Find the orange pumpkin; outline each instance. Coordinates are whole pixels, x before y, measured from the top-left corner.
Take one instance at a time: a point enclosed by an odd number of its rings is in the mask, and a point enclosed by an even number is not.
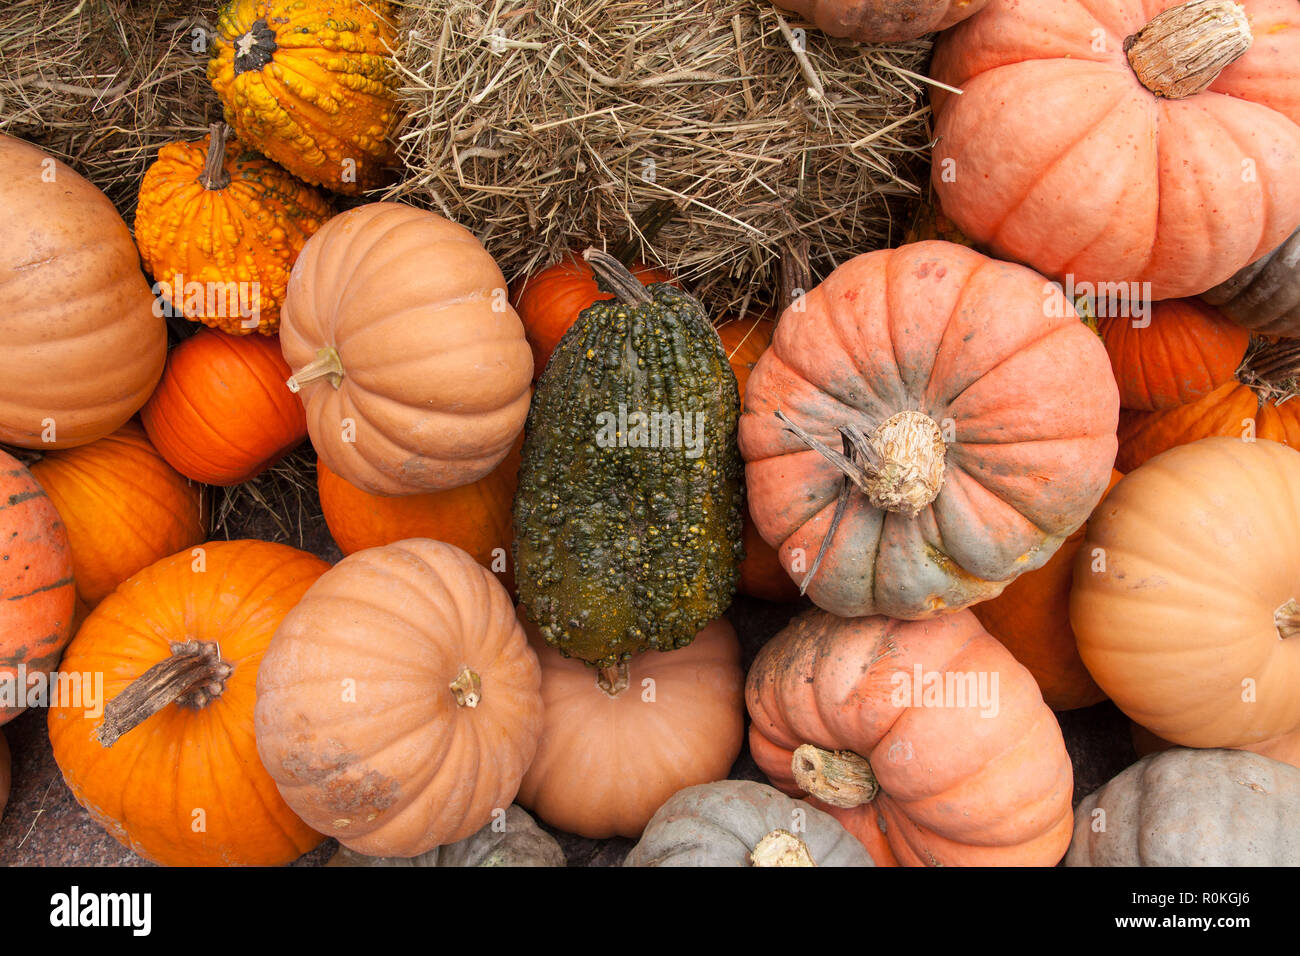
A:
[[[30,466],[33,476],[41,483],[64,521],[70,542],[78,597],[88,611],[127,578],[164,557],[201,543],[207,537],[207,520],[201,490],[171,468],[150,443],[142,427],[132,420],[104,439],[74,449],[51,452]]]
[[[571,253],[557,262],[522,280],[513,291],[512,303],[524,326],[526,338],[534,356],[534,382],[540,377],[555,347],[580,313],[595,302],[613,299],[613,293],[600,291],[591,267],[580,255]],[[673,282],[673,276],[665,270],[640,263],[632,263],[628,268],[643,285]]]
[[[1063,857],[1072,836],[1072,768],[1059,727],[1030,674],[967,611],[915,623],[880,617],[844,619],[814,609],[797,618],[762,649],[750,670],[746,691],[752,756],[774,785],[791,795],[809,794],[814,805],[831,813],[867,847],[877,865],[1052,866]]]
[[[259,672],[256,720],[258,752],[287,802],[309,823],[364,855],[410,857],[465,838],[491,822],[495,811],[509,807],[535,751],[543,723],[538,662],[515,618],[511,598],[493,576],[459,548],[429,539],[410,539],[350,555],[322,577],[283,622]]]
[[[1162,737],[1190,748],[1242,747],[1300,730],[1300,556],[1300,453],[1273,442],[1210,438],[1167,451],[1126,476],[1092,517],[1076,566],[1069,613],[1082,659],[1099,686],[1132,719]]]
[[[172,349],[162,381],[141,412],[142,423],[154,445],[172,467],[189,478],[209,484],[229,486],[254,478],[302,443],[308,432],[302,406],[283,384],[289,372],[276,337],[231,335],[206,328]]]
[[[618,666],[598,670],[549,646],[520,610],[520,618],[541,664],[544,723],[537,753],[520,786],[518,801],[546,822],[565,831],[593,838],[617,836],[637,838],[659,806],[680,789],[726,778],[743,742],[743,671],[736,632],[724,618],[707,625],[686,647],[668,652],[647,651]]]
[[[1087,524],[1070,535],[1046,564],[1017,578],[997,597],[970,608],[984,628],[1010,651],[1033,675],[1048,706],[1054,710],[1069,710],[1090,706],[1106,699],[1079,658],[1074,634],[1069,625],[1069,597],[1076,557],[1083,543]],[[1123,475],[1113,470],[1109,488],[1113,488]]]
[[[29,470],[13,457],[0,450],[0,726],[25,710],[28,687],[37,674],[55,671],[64,648],[71,636],[75,600],[72,556],[67,531],[53,503]]]
[[[254,691],[259,668],[276,626],[328,565],[316,557],[280,544],[247,540],[212,542],[158,561],[125,582],[89,615],[65,655],[62,670],[68,674],[103,674],[106,704],[101,718],[85,700],[64,700],[49,710],[49,730],[54,756],[74,796],[108,832],[139,855],[167,866],[284,865],[315,846],[323,839],[300,821],[280,798],[255,749],[253,725]]]
[[[367,494],[334,474],[322,460],[317,462],[318,488],[322,511],[330,532],[344,555],[411,537],[427,537],[456,546],[470,554],[476,561],[496,574],[506,590],[513,593],[515,585],[510,553],[513,536],[511,513],[520,462],[521,437],[499,466],[480,480],[451,490],[420,495],[392,497]]]
[[[1246,750],[1300,768],[1300,730],[1293,733],[1261,742],[1230,749]],[[1133,721],[1129,727],[1136,754],[1140,757],[1174,748],[1175,744],[1162,738]]]

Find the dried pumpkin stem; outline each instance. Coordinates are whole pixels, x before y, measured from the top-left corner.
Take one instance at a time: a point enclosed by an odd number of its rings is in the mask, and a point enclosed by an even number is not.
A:
[[[803,790],[825,803],[840,808],[849,809],[869,803],[878,795],[879,786],[869,762],[859,755],[850,751],[827,751],[810,744],[804,744],[795,750],[792,759],[792,770],[796,784]]]
[[[784,829],[774,829],[764,836],[750,853],[750,863],[756,867],[815,867],[816,863],[806,843],[794,834]]]
[[[638,258],[641,248],[653,242],[659,233],[679,212],[677,204],[668,198],[650,204],[635,217],[627,239],[612,250],[612,254],[625,266],[630,268],[634,260]]]
[[[231,178],[225,169],[226,144],[230,129],[225,123],[212,123],[210,127],[209,145],[203,169],[197,181],[206,190],[223,190],[231,184]]]
[[[629,687],[630,679],[629,670],[627,662],[620,662],[612,666],[599,668],[596,680],[597,685],[607,696],[616,697]]]
[[[233,665],[221,659],[219,648],[215,642],[190,641],[170,644],[172,656],[152,666],[105,706],[103,721],[97,731],[97,738],[104,747],[111,747],[120,737],[172,703],[199,709],[223,693],[226,680],[233,671]]]
[[[1238,381],[1253,390],[1262,402],[1267,400],[1279,405],[1294,398],[1300,391],[1300,342],[1285,340],[1274,342],[1255,340],[1235,374]]]
[[[1162,12],[1124,42],[1124,50],[1131,66],[1141,83],[1157,96],[1174,99],[1189,97],[1207,89],[1225,68],[1250,50],[1253,36],[1244,8],[1231,0],[1193,0]]]
[[[481,702],[482,696],[481,677],[474,671],[466,665],[449,686],[458,706],[462,707],[475,708]]]
[[[806,238],[798,236],[787,244],[780,258],[778,281],[778,318],[799,299],[810,290],[812,283],[811,271],[809,263],[809,244]]]
[[[620,301],[629,306],[641,306],[653,304],[653,297],[635,276],[614,256],[590,246],[583,252],[583,257],[590,265],[595,274]]]
[[[319,350],[315,360],[296,372],[285,382],[291,392],[298,393],[303,386],[322,379],[327,379],[334,389],[338,389],[345,374],[338,352],[334,347],[326,347]]]
[[[1300,601],[1292,598],[1277,609],[1274,616],[1275,625],[1281,639],[1286,639],[1300,635]]]

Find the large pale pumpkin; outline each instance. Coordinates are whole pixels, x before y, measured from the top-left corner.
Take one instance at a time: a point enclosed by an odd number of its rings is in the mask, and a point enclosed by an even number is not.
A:
[[[799,14],[829,35],[870,43],[881,43],[912,40],[934,31],[946,29],[977,12],[989,0],[775,0],[778,6]]]
[[[959,96],[931,88],[937,118],[932,183],[945,211],[963,232],[1001,256],[1024,262],[1047,275],[1116,288],[1148,300],[1191,296],[1213,287],[1277,246],[1300,224],[1300,6],[1290,0],[1197,0],[1181,5],[1169,0],[1056,1],[992,0],[981,12],[940,37],[930,75],[965,92]]]
[[[741,749],[744,728],[743,681],[739,644],[732,626],[723,618],[708,625],[685,647],[668,652],[648,651],[612,668],[597,669],[550,646],[520,613],[529,639],[541,663],[544,724],[537,753],[520,786],[519,801],[546,822],[565,831],[592,838],[638,837],[655,812],[671,795],[684,788],[725,778]]]
[[[349,210],[329,221],[306,245],[293,270],[282,315],[281,349],[294,374],[289,386],[301,393],[313,446],[332,471],[370,494],[402,495],[445,490],[478,481],[503,461],[522,429],[528,410],[533,363],[521,322],[506,299],[506,281],[493,260],[468,230],[431,212],[396,203],[374,203]]]
[[[1190,747],[1237,747],[1300,731],[1300,548],[1300,453],[1273,442],[1210,438],[1160,454],[1123,479],[1093,515],[1075,569],[1070,615],[1081,657],[1096,682],[1129,717],[1163,738]]]
[[[1088,515],[1106,488],[1115,454],[1118,395],[1105,350],[1059,291],[1026,268],[993,260],[961,245],[932,241],[862,255],[842,265],[781,316],[772,346],[760,357],[747,386],[739,433],[751,516],[764,539],[779,549],[783,566],[797,582],[812,578],[806,593],[822,608],[843,616],[883,614],[910,620],[953,611],[997,595],[1015,576],[1042,566]],[[834,526],[841,497],[844,514]]]
[[[792,795],[811,794],[814,805],[831,813],[864,843],[877,865],[1055,865],[1068,847],[1071,828],[1072,768],[1057,721],[1042,699],[1032,676],[967,611],[915,623],[880,617],[845,619],[813,609],[797,618],[762,649],[751,668],[746,689],[752,756],[776,787]]]
[[[380,183],[395,154],[388,137],[397,124],[396,74],[391,57],[398,44],[394,9],[384,0],[230,0],[220,9],[207,76],[223,103],[226,119],[241,139],[305,181],[353,196]]]
[[[145,402],[161,375],[166,349],[166,327],[139,266],[139,258],[127,227],[107,197],[73,170],[29,143],[0,134],[0,205],[5,221],[0,233],[0,282],[5,292],[0,318],[0,443],[30,448],[64,448],[89,443],[116,430]]]
[[[492,820],[494,811],[509,806],[534,755],[543,723],[538,663],[516,619],[510,596],[490,573],[459,548],[429,539],[409,539],[350,555],[323,576],[282,623],[259,671],[256,721],[258,753],[285,799],[305,821],[364,855],[412,857],[470,836]]]
[[[55,759],[74,796],[111,835],[146,859],[177,866],[286,864],[322,841],[281,800],[255,749],[253,721],[255,679],[277,625],[328,565],[311,555],[277,543],[246,541],[214,541],[160,560],[127,580],[90,613],[64,657],[61,670],[69,674],[103,674],[104,712],[84,700],[64,700],[49,710],[49,732]]]
[[[160,559],[202,543],[207,535],[207,511],[200,489],[171,468],[152,445],[141,426],[131,420],[109,436],[75,449],[51,452],[31,465],[32,475],[42,484],[63,520],[70,542],[78,597],[89,610],[126,579]]]
[[[503,811],[493,810],[493,820],[471,836],[452,844],[434,848],[415,857],[368,857],[342,846],[326,865],[332,867],[392,867],[409,868],[432,867],[456,868],[495,867],[564,867],[566,862],[563,850],[555,839],[539,827],[526,811],[513,804]]]

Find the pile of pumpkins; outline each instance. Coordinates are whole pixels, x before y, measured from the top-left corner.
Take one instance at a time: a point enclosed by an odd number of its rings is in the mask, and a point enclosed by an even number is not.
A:
[[[473,233],[435,213],[395,203],[356,204],[337,215],[326,190],[355,197],[383,180],[398,116],[389,54],[398,34],[382,4],[260,1],[224,9],[209,74],[226,110],[204,141],[166,145],[142,181],[133,235],[101,193],[35,146],[0,136],[0,203],[11,215],[0,249],[9,306],[0,330],[0,500],[0,674],[104,675],[104,713],[62,698],[45,701],[54,755],[73,794],[111,834],[146,858],[172,865],[284,864],[334,836],[340,865],[564,865],[559,847],[516,803],[560,831],[637,839],[627,865],[1075,865],[1300,863],[1300,451],[1300,275],[1300,8],[1277,0],[1049,4],[780,0],[822,30],[872,43],[937,30],[933,194],[966,243],[927,240],[854,257],[772,316],[713,319],[664,271],[587,248],[510,288]],[[206,485],[241,484],[309,439],[317,454],[321,511],[345,558],[336,565],[276,542],[208,540]],[[1072,810],[1073,768],[1054,713],[1109,699],[1131,718],[1141,760]],[[773,602],[812,601],[746,668],[725,612],[737,591]],[[1120,290],[1093,329],[1062,289],[1070,285]],[[747,734],[750,753],[772,785],[725,780]],[[206,326],[167,351],[165,308]],[[0,812],[8,790],[8,754],[0,736]]]

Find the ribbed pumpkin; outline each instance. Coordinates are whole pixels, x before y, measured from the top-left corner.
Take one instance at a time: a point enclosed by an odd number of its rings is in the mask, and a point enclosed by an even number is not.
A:
[[[142,427],[132,420],[104,439],[74,449],[50,452],[30,467],[62,518],[70,541],[78,597],[88,611],[126,579],[160,559],[203,542],[207,535],[207,514],[200,489],[171,468],[151,444]]]
[[[870,43],[880,43],[912,40],[934,31],[946,29],[977,12],[989,0],[775,0],[778,6],[799,14],[829,35]]]
[[[538,826],[528,813],[513,803],[502,812],[494,809],[492,821],[472,835],[455,843],[435,848],[415,857],[368,857],[342,846],[325,866],[332,867],[391,867],[412,868],[433,867],[456,868],[497,867],[564,867],[566,862],[563,850],[552,836]]]
[[[577,254],[569,254],[557,262],[522,280],[513,291],[512,302],[524,326],[525,334],[534,357],[534,382],[540,377],[555,347],[580,313],[595,302],[613,298],[613,293],[602,291],[598,286],[591,266]],[[630,271],[643,285],[672,282],[673,276],[665,270],[637,262],[629,266]]]
[[[1099,686],[1130,718],[1170,741],[1190,747],[1241,747],[1300,730],[1300,551],[1300,453],[1270,441],[1245,442],[1228,438],[1210,438],[1164,452],[1125,477],[1091,518],[1076,565],[1069,613],[1082,659]]]
[[[1048,706],[1057,711],[1086,707],[1100,702],[1106,697],[1086,669],[1078,653],[1075,636],[1069,624],[1069,599],[1076,558],[1085,538],[1086,524],[1069,536],[1044,566],[1018,577],[997,597],[970,608],[984,628],[1010,651],[1033,675]],[[1123,476],[1114,470],[1110,485],[1111,489]]]
[[[281,349],[294,373],[290,387],[300,391],[313,445],[332,472],[371,494],[403,495],[445,490],[474,482],[488,474],[504,459],[524,426],[531,395],[532,359],[520,321],[506,300],[506,281],[493,260],[468,230],[431,212],[396,203],[374,203],[349,210],[328,222],[307,244],[294,269],[282,318]]]
[[[289,372],[275,336],[233,336],[206,328],[171,350],[164,375],[156,391],[141,412],[141,419],[152,443],[172,467],[190,479],[226,487],[255,477],[302,443],[308,433],[302,406],[284,384]]]
[[[178,313],[231,334],[275,334],[291,267],[305,242],[331,214],[328,201],[319,192],[299,182],[275,164],[226,139],[229,127],[215,123],[207,139],[164,145],[142,181],[135,220],[135,238],[145,266],[159,284],[166,284],[166,297]]]
[[[1300,768],[1300,730],[1261,742],[1244,745],[1235,749],[1247,751]],[[1130,723],[1130,732],[1135,751],[1139,757],[1168,750],[1176,745],[1134,722]]]
[[[318,489],[322,511],[332,537],[345,555],[412,537],[427,537],[456,546],[470,554],[477,562],[495,573],[505,588],[513,594],[515,585],[511,553],[512,532],[511,509],[517,482],[522,434],[513,449],[491,473],[473,483],[445,491],[419,495],[391,497],[367,494],[336,475],[321,460],[317,463]]]
[[[5,293],[0,328],[0,443],[44,450],[87,444],[116,430],[140,408],[156,385],[163,368],[167,338],[165,320],[154,312],[154,303],[128,229],[106,196],[66,165],[29,143],[0,134],[0,205],[5,223],[0,232],[0,281]]]
[[[611,668],[596,669],[549,646],[520,611],[520,616],[541,666],[544,724],[536,756],[521,783],[518,801],[546,822],[568,832],[599,839],[614,836],[637,838],[658,808],[673,794],[686,787],[725,779],[741,749],[744,729],[743,681],[739,642],[731,625],[724,618],[707,625],[688,646],[668,652],[649,651]]]
[[[304,181],[352,196],[379,184],[395,157],[388,136],[397,123],[396,76],[391,57],[398,44],[393,10],[385,0],[229,0],[220,11],[207,75],[224,105],[225,118],[241,139]]]
[[[1086,518],[1104,492],[1114,458],[1118,394],[1104,349],[1064,296],[1027,268],[992,260],[962,245],[932,241],[861,255],[843,264],[780,317],[774,340],[749,379],[739,430],[751,514],[763,539],[779,548],[782,564],[796,581],[812,578],[806,592],[817,605],[842,616],[881,614],[910,619],[946,613],[995,596],[1016,576],[1041,566]]]
[[[415,856],[472,835],[512,802],[543,730],[539,667],[515,616],[509,595],[491,574],[458,548],[429,539],[409,539],[350,555],[323,576],[282,623],[259,671],[256,727],[258,752],[286,801],[307,821],[349,848],[369,856]]]
[[[74,796],[111,835],[143,857],[168,866],[284,865],[322,841],[288,809],[258,759],[253,730],[255,682],[264,654],[280,621],[328,565],[314,556],[277,543],[218,540],[161,560],[124,582],[89,615],[63,659],[65,672],[103,673],[106,705],[102,720],[70,702],[49,709],[49,732],[55,758]]]
[[[1290,0],[1194,0],[1180,5],[1172,0],[1060,0],[1050,3],[992,0],[983,10],[938,39],[931,76],[964,92],[959,96],[932,86],[936,138],[931,181],[945,211],[963,232],[1001,256],[1024,262],[1046,275],[1129,290],[1132,296],[1158,300],[1201,294],[1275,248],[1300,224],[1300,181],[1294,169],[1300,150],[1300,6]]]
[[[1030,675],[967,611],[917,623],[880,617],[843,619],[815,609],[800,616],[763,647],[750,670],[745,696],[752,721],[749,739],[753,759],[778,788],[797,797],[809,792],[814,805],[831,813],[864,843],[877,865],[1055,865],[1067,849],[1071,830],[1072,767],[1057,723]]]
[[[1290,237],[1274,250],[1240,271],[1231,278],[1203,294],[1202,299],[1215,306],[1234,323],[1264,335],[1300,337],[1300,227]]]
[[[55,671],[64,648],[72,635],[75,594],[72,556],[67,531],[51,499],[26,467],[0,449],[0,726],[24,711],[27,687],[19,682],[20,673],[29,681],[36,673]]]

